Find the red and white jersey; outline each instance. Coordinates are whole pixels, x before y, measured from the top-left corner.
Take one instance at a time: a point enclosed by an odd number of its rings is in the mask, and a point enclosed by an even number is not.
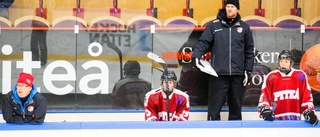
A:
[[[148,121],[167,121],[167,118],[166,95],[162,90],[161,88],[160,88],[149,91],[145,96],[144,106],[145,110],[145,120]],[[186,93],[181,91],[177,89],[173,89],[172,93],[169,96],[170,108],[169,106],[170,110],[169,117],[170,115],[170,121],[188,121],[189,115],[190,110],[189,97]]]
[[[261,93],[259,101],[258,108],[262,106],[267,106],[274,110],[274,113],[277,120],[301,120],[301,114],[304,110],[309,109],[314,110],[313,100],[311,90],[307,80],[308,80],[306,74],[302,71],[291,68],[291,72],[287,75],[283,74],[278,70],[271,71],[266,77],[262,86]]]

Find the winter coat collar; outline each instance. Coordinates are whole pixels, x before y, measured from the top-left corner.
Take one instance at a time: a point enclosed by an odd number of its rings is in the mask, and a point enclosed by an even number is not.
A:
[[[33,102],[33,98],[37,92],[37,88],[35,84],[32,84],[32,88],[31,90],[28,98],[24,104],[22,104],[22,102],[19,96],[18,97],[17,85],[14,86],[12,90],[13,92],[12,96],[13,102],[15,102],[19,104],[20,104],[20,109],[21,107],[22,112],[24,112],[24,107],[25,109],[26,104]]]
[[[231,23],[231,21],[232,19],[227,18],[226,13],[226,9],[222,9],[218,12],[217,19],[221,20],[221,21],[226,23],[227,25],[232,26],[237,23],[238,23],[241,18],[240,14],[238,12],[237,15]]]

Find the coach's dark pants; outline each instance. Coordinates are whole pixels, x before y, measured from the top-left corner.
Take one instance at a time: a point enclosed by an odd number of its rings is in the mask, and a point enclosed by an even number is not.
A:
[[[216,77],[210,76],[209,81],[208,105],[208,120],[220,120],[220,112],[225,102],[226,97],[227,95],[227,102],[229,106],[229,113],[228,120],[242,120],[241,110],[242,108],[242,100],[244,92],[243,81],[243,76],[241,75],[231,75],[233,76],[225,75],[219,75],[219,77]]]

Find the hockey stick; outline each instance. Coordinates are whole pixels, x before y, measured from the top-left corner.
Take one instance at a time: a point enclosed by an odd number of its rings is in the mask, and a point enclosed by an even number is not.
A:
[[[274,112],[277,106],[277,103],[273,100],[272,99],[267,97],[263,95],[262,94],[263,98],[265,98],[266,99],[272,103],[272,107],[271,112],[273,116],[273,119],[267,119],[270,120],[274,120],[275,118]],[[261,109],[265,107],[265,106],[261,105],[263,106],[258,106],[258,108],[261,114]],[[267,106],[269,109],[271,107],[271,103],[270,105],[269,103],[270,106]]]
[[[163,67],[165,74],[167,74],[167,66],[164,60],[154,53],[150,52],[147,54],[147,57],[158,63]]]
[[[209,61],[201,60],[196,59],[196,65],[201,71],[216,77],[218,77],[217,73],[216,72],[212,67]]]
[[[277,106],[276,102],[270,98],[264,97],[271,102],[273,107],[272,106],[272,110],[270,111],[274,112],[274,111]]]
[[[123,79],[122,66],[123,62],[122,64],[122,53],[120,49],[113,43],[109,41],[107,41],[107,46],[112,49],[118,54],[120,62],[120,79]]]
[[[170,111],[169,96],[170,94],[168,86],[168,71],[167,66],[164,60],[154,53],[150,52],[147,55],[147,57],[158,63],[163,67],[165,76],[166,88],[165,92],[166,96],[166,100],[167,116],[167,121],[170,121]]]

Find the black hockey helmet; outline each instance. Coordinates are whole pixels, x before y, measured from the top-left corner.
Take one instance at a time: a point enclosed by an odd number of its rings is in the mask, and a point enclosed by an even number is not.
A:
[[[138,76],[140,73],[140,68],[141,70],[140,65],[136,60],[129,60],[125,63],[124,68],[124,75],[127,76],[131,75],[136,76]]]
[[[278,61],[280,61],[282,59],[289,59],[291,64],[293,65],[294,61],[294,57],[291,52],[292,51],[287,50],[283,50],[279,55],[278,57]]]
[[[290,66],[292,67],[294,63],[294,58],[291,52],[292,51],[286,50],[284,50],[279,54],[278,59],[278,64],[279,68],[277,69],[281,70],[279,71],[287,75],[291,70],[291,68],[281,68],[280,63],[279,65],[280,60],[285,59],[289,59],[290,61]]]
[[[166,75],[168,79],[168,80],[172,80],[176,81],[177,79],[175,72],[171,70],[168,70],[167,72],[167,76],[164,71],[162,75],[161,74],[161,79],[162,81],[166,79]]]

